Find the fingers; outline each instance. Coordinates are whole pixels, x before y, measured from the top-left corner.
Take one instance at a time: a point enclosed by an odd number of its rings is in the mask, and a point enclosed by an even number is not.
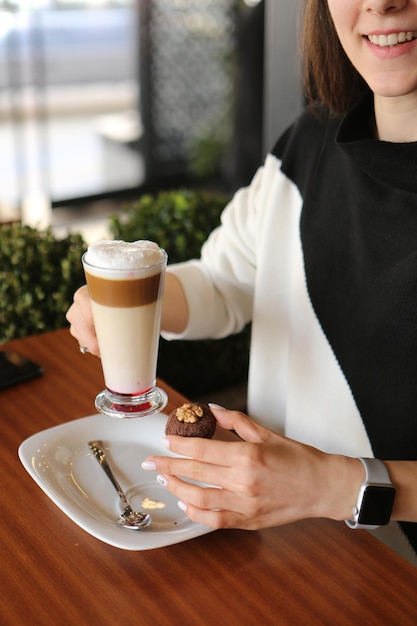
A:
[[[198,438],[188,438],[176,436],[170,436],[165,442],[171,449],[181,456],[151,456],[142,465],[143,469],[153,470],[163,474],[180,476],[201,483],[216,485],[228,488],[232,487],[235,472],[232,465],[238,466],[239,450],[233,446],[240,446],[242,443],[235,443],[216,441]],[[227,456],[227,466],[224,464]]]
[[[242,466],[251,463],[252,455],[256,453],[258,447],[253,445],[254,442],[236,441],[224,441],[213,439],[207,439],[196,437],[185,437],[170,435],[163,440],[163,445],[181,457],[175,456],[153,456],[149,458],[157,462],[159,471],[164,466],[177,469],[181,466],[182,471],[188,466],[188,460],[193,460],[195,464],[205,464],[208,466],[218,466],[223,469],[228,468],[242,468]],[[190,476],[190,478],[202,480],[202,477]],[[179,475],[181,473],[176,471],[175,474]]]
[[[178,505],[185,513],[191,521],[207,526],[215,530],[231,528],[237,528],[249,530],[252,529],[250,521],[240,514],[235,512],[221,510],[201,509],[189,503],[185,504],[183,501],[179,501]]]
[[[83,286],[74,293],[74,302],[68,310],[66,316],[70,324],[70,332],[77,340],[80,346],[87,348],[87,351],[99,357],[99,350],[95,330],[92,314],[90,301],[86,285]]]
[[[256,442],[269,443],[278,439],[279,435],[275,432],[257,424],[253,419],[241,412],[228,410],[215,404],[209,404],[210,408],[216,418],[219,425],[225,429],[230,430],[234,430],[239,437],[245,441],[252,442]]]
[[[248,529],[252,526],[251,515],[241,511],[242,507],[242,499],[236,496],[234,493],[224,489],[209,487],[197,487],[194,485],[183,481],[173,476],[168,477],[162,476],[158,476],[159,482],[168,488],[171,493],[179,498],[178,505],[192,521],[208,526],[214,529],[227,528],[244,528]]]
[[[178,497],[183,506],[191,505],[201,510],[214,510],[218,511],[224,509],[227,500],[227,507],[232,510],[238,507],[238,502],[233,493],[226,490],[214,487],[202,487],[197,489],[192,483],[186,482],[176,477],[163,477],[159,476],[157,481],[169,487],[170,492]],[[165,482],[161,481],[162,478]],[[186,501],[187,505],[184,504]]]
[[[211,440],[195,437],[168,436],[164,439],[163,444],[173,452],[181,456],[153,456],[148,458],[142,466],[145,469],[156,470],[162,474],[179,476],[203,483],[214,484],[230,490],[240,492],[244,487],[245,477],[252,474],[252,469],[258,461],[261,450],[257,443],[278,443],[282,439],[280,435],[262,427],[242,413],[212,406],[212,410],[218,422],[223,428],[235,430],[243,441],[235,442],[230,442]]]

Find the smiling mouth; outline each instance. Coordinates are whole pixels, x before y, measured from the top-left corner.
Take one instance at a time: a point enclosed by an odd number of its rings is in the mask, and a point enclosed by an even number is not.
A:
[[[391,33],[387,35],[368,35],[368,40],[374,45],[381,47],[393,47],[404,43],[409,42],[417,38],[417,31],[406,31],[408,32]]]

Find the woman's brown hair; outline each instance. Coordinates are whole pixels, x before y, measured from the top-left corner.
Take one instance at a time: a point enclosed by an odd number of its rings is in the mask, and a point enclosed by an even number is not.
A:
[[[341,45],[328,8],[327,0],[305,0],[304,14],[302,25],[302,42],[301,49],[303,69],[305,97],[310,104],[318,102],[327,107],[331,113],[345,113],[352,105],[368,88],[365,82],[349,60]]]

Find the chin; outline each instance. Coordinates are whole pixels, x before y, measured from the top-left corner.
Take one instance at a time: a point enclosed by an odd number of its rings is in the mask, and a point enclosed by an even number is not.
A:
[[[397,75],[396,77],[390,76],[386,77],[382,80],[367,81],[375,96],[390,98],[396,98],[413,95],[417,97],[417,80],[410,81],[410,76],[409,74],[402,80]]]

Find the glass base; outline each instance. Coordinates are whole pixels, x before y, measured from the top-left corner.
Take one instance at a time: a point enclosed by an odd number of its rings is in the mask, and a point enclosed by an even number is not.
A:
[[[106,389],[97,395],[95,402],[96,409],[100,412],[109,416],[119,418],[135,418],[149,415],[160,412],[165,408],[168,400],[167,394],[161,388],[155,387],[152,390],[145,394],[137,396],[119,395],[113,393]]]

